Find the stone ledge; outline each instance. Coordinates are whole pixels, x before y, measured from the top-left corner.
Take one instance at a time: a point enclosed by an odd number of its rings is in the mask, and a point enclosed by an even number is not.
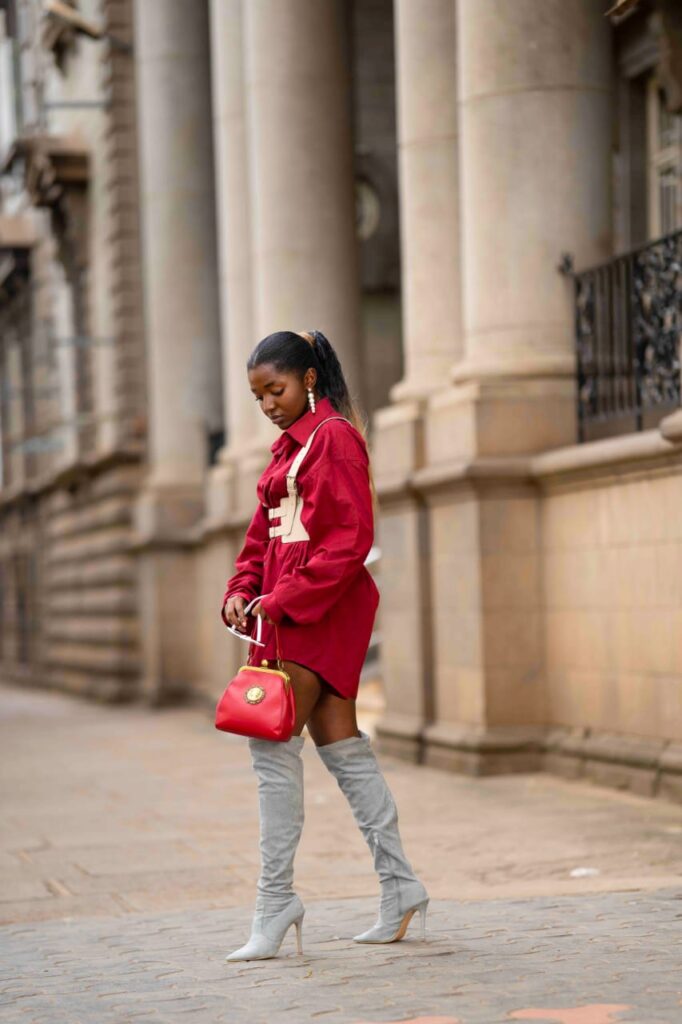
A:
[[[236,532],[245,530],[249,525],[253,513],[242,512],[225,516],[207,517],[201,520],[194,528],[192,536],[197,544],[206,539],[213,539],[219,536],[230,536]]]
[[[518,484],[532,484],[531,459],[524,457],[489,457],[484,456],[469,460],[456,460],[434,464],[410,473],[398,473],[381,477],[376,480],[377,491],[382,501],[394,501],[411,496],[416,497],[432,492],[462,485],[491,483]]]
[[[427,765],[456,773],[477,776],[543,771],[569,779],[586,779],[605,786],[631,792],[643,796],[659,796],[682,803],[682,743],[610,733],[596,733],[588,728],[536,727],[490,727],[437,723],[424,726],[421,731],[413,718],[407,730],[398,716],[390,715],[379,721],[376,731],[380,750],[410,761],[420,760]],[[420,758],[415,754],[421,747],[424,753]]]
[[[540,478],[598,470],[607,470],[612,467],[663,459],[672,455],[679,457],[679,452],[674,445],[661,436],[660,430],[651,430],[556,449],[534,456],[530,462],[533,478]]]
[[[142,451],[134,444],[128,446],[80,458],[67,465],[52,469],[39,478],[24,481],[0,490],[0,509],[23,502],[27,496],[36,497],[86,483],[95,488],[100,486],[99,482],[104,476],[121,467],[141,467]],[[126,486],[119,493],[131,493],[135,491],[135,486]]]
[[[682,408],[674,413],[664,418],[659,425],[659,429],[662,436],[666,441],[676,444],[682,444]]]
[[[682,418],[676,413],[664,420],[659,429],[554,449],[536,455],[522,456],[489,456],[435,463],[413,471],[382,475],[376,478],[377,492],[382,501],[389,503],[404,498],[468,484],[485,485],[526,483],[530,485],[560,480],[591,477],[614,471],[640,470],[677,464],[682,458],[679,444],[682,437]]]
[[[429,491],[448,486],[453,483],[474,481],[497,482],[531,482],[530,459],[516,456],[502,457],[482,456],[471,460],[450,462],[432,465],[418,471],[412,475],[413,486],[421,491]]]
[[[377,493],[381,500],[386,503],[403,500],[414,495],[414,490],[411,484],[411,478],[410,474],[402,473],[397,473],[393,475],[385,475],[379,478],[375,478],[375,484]]]
[[[547,734],[545,741],[545,755],[543,767],[548,771],[570,778],[586,778],[599,784],[645,796],[661,795],[677,801],[682,800],[682,746],[666,740],[606,733],[595,733],[588,729],[556,729]]]

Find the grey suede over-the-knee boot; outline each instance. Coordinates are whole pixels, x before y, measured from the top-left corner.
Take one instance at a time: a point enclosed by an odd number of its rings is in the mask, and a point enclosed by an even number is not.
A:
[[[295,736],[286,742],[248,739],[253,765],[258,781],[261,869],[257,885],[256,903],[250,939],[246,944],[226,957],[228,961],[270,958],[276,956],[287,930],[293,923],[296,927],[298,952],[302,953],[301,936],[304,907],[293,889],[293,872],[294,858],[304,822],[303,767],[301,755],[305,737]]]
[[[373,752],[368,734],[361,732],[359,736],[345,739],[315,748],[328,769],[335,777],[350,805],[357,823],[373,855],[375,868],[379,876],[381,891],[379,918],[371,930],[354,937],[357,942],[387,943],[401,939],[413,914],[418,911],[421,915],[422,937],[425,933],[425,917],[429,898],[426,889],[417,878],[403,851],[398,826],[398,815],[396,805]]]

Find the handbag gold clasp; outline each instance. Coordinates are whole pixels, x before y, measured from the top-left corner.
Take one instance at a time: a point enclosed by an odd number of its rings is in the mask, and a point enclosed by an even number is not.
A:
[[[241,666],[240,671],[247,670],[250,672],[257,672],[266,673],[270,675],[276,674],[281,676],[284,682],[285,690],[288,690],[291,684],[291,680],[289,674],[284,670],[282,662],[280,658],[278,661],[278,669],[260,667],[248,664]]]

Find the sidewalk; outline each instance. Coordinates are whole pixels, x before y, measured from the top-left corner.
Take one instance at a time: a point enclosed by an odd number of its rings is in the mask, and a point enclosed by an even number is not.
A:
[[[210,715],[196,709],[101,708],[62,696],[0,689],[2,837],[0,852],[0,1020],[9,1024],[94,1024],[132,1021],[255,1024],[390,1022],[429,1017],[462,1024],[494,1024],[510,1020],[589,1024],[680,1024],[682,1020],[682,807],[537,775],[474,780],[383,759],[386,775],[397,799],[406,849],[432,895],[426,944],[413,924],[402,943],[360,948],[349,937],[374,922],[379,891],[368,853],[339,791],[306,739],[306,825],[296,865],[297,888],[306,905],[303,958],[295,956],[292,932],[276,960],[227,965],[222,957],[246,939],[258,867],[256,791],[245,742],[214,731]],[[576,867],[599,872],[572,878]]]

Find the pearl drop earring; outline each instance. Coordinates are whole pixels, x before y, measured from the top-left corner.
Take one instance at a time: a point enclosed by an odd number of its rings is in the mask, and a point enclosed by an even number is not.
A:
[[[307,389],[307,395],[309,407],[313,415],[316,411],[316,404],[314,395],[312,390],[309,386]]]

